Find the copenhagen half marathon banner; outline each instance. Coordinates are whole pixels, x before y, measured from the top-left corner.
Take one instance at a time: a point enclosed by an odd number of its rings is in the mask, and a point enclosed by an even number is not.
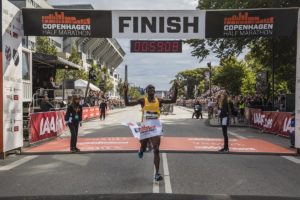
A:
[[[219,10],[214,11],[196,10],[140,10],[136,11],[118,10],[109,11],[93,10],[72,10],[50,9],[35,9],[23,8],[24,34],[34,36],[92,37],[105,38],[120,38],[143,39],[193,39],[232,37],[252,37],[285,36],[289,36],[296,30],[297,24],[297,9],[266,9],[244,10]]]
[[[154,11],[150,10],[140,11],[108,11],[86,10],[69,10],[47,9],[23,9],[24,34],[34,36],[60,36],[83,37],[114,38],[134,38],[138,39],[143,38],[205,38],[205,11],[194,10],[192,11],[182,11],[158,10]]]
[[[247,10],[225,11],[206,11],[206,37],[209,38],[237,37],[251,37],[286,36],[290,36],[295,30],[296,32],[297,24],[298,9],[264,9],[260,10]]]

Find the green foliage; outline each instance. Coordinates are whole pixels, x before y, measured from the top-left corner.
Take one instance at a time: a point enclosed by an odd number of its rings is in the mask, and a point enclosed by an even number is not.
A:
[[[179,84],[178,92],[178,96],[180,97],[185,96],[188,98],[194,98],[195,94],[199,94],[198,95],[204,92],[205,88],[205,77],[204,73],[209,70],[207,69],[209,68],[198,68],[190,70],[185,70],[177,73],[175,81],[176,80],[177,80]],[[187,87],[187,94],[185,94],[185,87]],[[197,89],[197,91],[195,91],[195,85]]]
[[[78,53],[78,51],[77,47],[75,43],[72,44],[71,54],[69,58],[67,59],[70,61],[76,64],[82,65],[82,61]]]
[[[133,87],[129,87],[128,92],[128,96],[129,96],[131,100],[136,100],[142,98],[142,95],[138,89],[139,88]]]
[[[36,52],[38,52],[51,55],[57,55],[57,50],[55,46],[55,45],[52,44],[49,38],[50,37],[42,36],[38,36],[40,37],[36,37]]]
[[[59,84],[61,82],[65,79],[77,80],[79,79],[88,80],[88,72],[87,72],[83,69],[76,70],[72,70],[68,69],[69,70],[61,69],[57,69],[56,72],[56,80]],[[75,44],[75,42],[72,46],[70,58],[69,56],[68,61],[72,62],[76,64],[81,65],[82,63],[82,61],[79,55],[78,54],[78,50]]]
[[[122,80],[118,83],[117,90],[117,91],[122,98],[124,95],[124,82]]]
[[[256,92],[256,75],[249,67],[245,67],[243,68],[245,73],[244,77],[242,77],[241,94],[244,95],[254,95]]]
[[[198,40],[200,39],[194,39],[186,41],[193,48],[192,55],[196,57],[201,61],[207,57],[211,53],[215,54],[218,58],[224,59],[241,54],[246,47],[250,50],[250,56],[253,62],[262,69],[270,72],[272,65],[272,46],[274,41],[275,65],[275,88],[283,82],[287,81],[288,90],[294,91],[295,82],[296,48],[296,30],[291,37],[278,37],[273,40],[270,38],[249,38],[245,37],[235,38],[215,38]],[[241,1],[223,0],[199,0],[198,7],[200,9],[236,9],[259,8],[275,8],[296,7],[300,6],[299,0],[245,0]],[[255,72],[257,69],[253,68]]]
[[[56,81],[57,83],[61,83],[64,79],[78,80],[79,79],[88,80],[88,73],[83,69],[76,70],[72,70],[68,69],[69,70],[61,69],[57,69],[56,72]]]
[[[214,84],[218,85],[223,88],[231,94],[235,95],[244,94],[253,94],[255,91],[255,73],[247,67],[245,63],[241,61],[238,61],[235,57],[231,57],[228,59],[222,59],[220,65],[220,67],[215,68],[212,78]]]
[[[105,67],[101,69],[100,68],[96,68],[96,74],[98,78],[97,79],[94,83],[95,85],[100,86],[100,88],[104,93],[104,94],[108,92],[113,90],[113,86],[114,87],[111,79],[107,68]]]

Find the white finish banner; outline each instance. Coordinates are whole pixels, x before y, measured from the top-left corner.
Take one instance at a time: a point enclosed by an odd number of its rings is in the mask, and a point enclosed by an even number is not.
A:
[[[205,11],[196,10],[192,11],[190,10],[186,11],[182,10],[178,11],[174,10],[155,10],[124,11],[120,10],[114,11],[113,9],[112,14],[112,37],[115,38],[148,39],[152,38],[159,39],[171,39],[169,38],[178,39],[183,39],[196,38],[201,39],[205,38]]]

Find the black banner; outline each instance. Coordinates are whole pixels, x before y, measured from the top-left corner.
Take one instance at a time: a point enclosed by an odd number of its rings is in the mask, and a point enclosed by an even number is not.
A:
[[[29,36],[54,36],[85,37],[94,37],[111,38],[112,34],[112,22],[111,11],[82,10],[70,10],[48,9],[22,9],[23,15],[24,35]]]
[[[285,36],[289,36],[293,34],[297,27],[297,23],[298,9],[265,9],[263,10],[247,10],[225,11],[206,11],[206,26],[205,37],[208,38],[236,37],[254,37]]]

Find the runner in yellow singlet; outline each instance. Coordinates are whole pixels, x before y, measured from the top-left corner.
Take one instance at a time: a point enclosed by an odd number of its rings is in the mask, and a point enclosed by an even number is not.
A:
[[[129,102],[128,97],[128,86],[129,85],[125,84],[124,89],[124,96],[125,104],[126,106],[130,106],[141,105],[143,113],[142,117],[142,121],[149,119],[158,119],[160,116],[160,108],[162,104],[169,104],[176,103],[178,91],[178,83],[174,81],[174,93],[172,97],[172,99],[164,99],[156,98],[155,95],[155,87],[152,85],[148,85],[146,88],[147,97],[134,101]],[[155,176],[156,177],[154,177],[156,181],[161,181],[163,178],[159,172],[160,158],[159,152],[160,142],[160,136],[156,136],[154,137],[149,138],[142,140],[140,140],[140,145],[141,143],[140,149],[138,153],[138,155],[141,159],[143,157],[143,153],[146,151],[147,145],[150,142],[152,145],[153,150],[154,154],[154,163],[156,171]]]

